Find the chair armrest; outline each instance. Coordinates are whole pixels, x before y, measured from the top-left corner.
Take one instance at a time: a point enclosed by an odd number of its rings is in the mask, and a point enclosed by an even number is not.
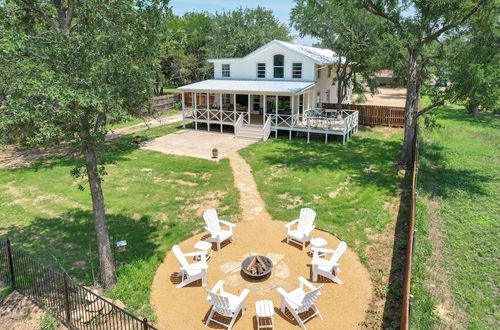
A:
[[[180,267],[181,270],[204,270],[208,269],[208,264],[207,266],[206,264],[202,266],[198,265],[192,265],[185,267]]]
[[[309,235],[311,231],[315,229],[315,225],[312,225],[312,226],[308,228],[305,232],[306,235]]]
[[[196,256],[207,255],[208,252],[206,251],[198,251],[194,252],[186,253],[183,255],[187,257]]]
[[[218,221],[221,223],[230,227],[235,227],[235,224],[234,224],[230,222],[219,219]]]
[[[204,228],[209,232],[211,233],[209,234],[216,236],[220,236],[221,234],[221,232],[220,231],[216,231],[209,228],[210,227],[205,226]]]
[[[314,285],[304,278],[302,277],[298,277],[298,279],[301,285],[305,285],[306,286],[310,289],[313,290],[317,289]]]
[[[240,302],[243,302],[246,298],[250,292],[250,290],[245,288],[242,292],[239,297],[240,298]]]
[[[335,250],[323,248],[312,247],[311,249],[313,252],[317,252],[315,251],[322,253],[334,253],[335,251]]]
[[[215,293],[217,293],[217,291],[221,290],[222,292],[223,288],[224,282],[223,280],[219,280],[214,286],[211,291]]]
[[[299,306],[301,305],[301,302],[293,299],[289,295],[283,288],[280,287],[276,289],[277,291],[282,297],[285,301],[289,301],[294,303],[295,304]]]
[[[288,230],[288,233],[291,229],[291,226],[297,223],[298,223],[299,219],[294,219],[296,220],[293,220],[284,225],[284,228],[285,226]]]

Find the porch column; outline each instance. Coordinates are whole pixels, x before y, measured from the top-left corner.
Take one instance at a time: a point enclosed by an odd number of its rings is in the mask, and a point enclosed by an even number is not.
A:
[[[206,93],[206,101],[207,117],[207,124],[208,130],[210,133],[210,122],[211,118],[210,116],[209,99],[209,93]]]
[[[194,106],[194,113],[195,115],[194,114],[195,120],[195,128],[197,131],[197,94],[198,93],[194,92],[193,102]]]
[[[292,130],[291,128],[295,126],[294,119],[295,118],[294,111],[294,100],[295,96],[293,94],[291,97],[291,126],[289,132],[289,140],[291,140]]]
[[[184,92],[181,93],[182,99],[182,125],[184,129],[185,127],[185,97]]]
[[[220,122],[221,122],[220,126],[220,130],[221,134],[223,132],[222,121],[223,116],[222,113],[222,93],[220,93],[219,96],[219,102],[220,118]]]
[[[265,124],[266,120],[266,112],[267,102],[266,95],[263,95],[263,125]]]
[[[234,111],[233,116],[233,124],[236,120],[236,95],[234,92],[233,97],[233,113]]]
[[[248,117],[248,123],[246,124],[251,124],[251,110],[250,112],[251,104],[251,94],[248,94],[248,105],[247,109]]]
[[[275,108],[276,120],[276,124],[277,128],[279,126],[278,117],[278,95],[276,95],[275,98],[276,98],[275,101]],[[278,136],[278,129],[276,129],[275,134],[275,138],[279,137]]]

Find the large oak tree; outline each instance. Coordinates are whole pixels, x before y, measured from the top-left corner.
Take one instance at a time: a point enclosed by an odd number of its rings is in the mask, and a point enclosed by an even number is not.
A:
[[[157,63],[157,53],[158,43],[157,32],[165,13],[167,3],[162,1],[100,0],[10,0],[0,2],[0,100],[0,136],[31,146],[47,146],[64,142],[71,144],[82,157],[82,173],[88,180],[91,195],[100,262],[100,281],[105,288],[112,287],[117,282],[106,222],[104,196],[101,185],[103,171],[102,162],[104,157],[102,148],[107,131],[108,123],[125,115],[137,114],[150,102]],[[78,167],[73,173],[79,173]]]

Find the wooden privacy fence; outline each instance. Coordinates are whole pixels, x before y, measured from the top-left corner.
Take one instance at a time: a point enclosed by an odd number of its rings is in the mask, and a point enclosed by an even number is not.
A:
[[[404,107],[383,106],[377,105],[346,104],[342,104],[342,109],[351,110],[356,110],[359,112],[358,123],[361,125],[382,125],[392,127],[404,127]],[[332,109],[336,108],[336,104],[332,103],[323,103],[323,107],[327,109]]]
[[[124,329],[145,330],[151,329],[156,330],[156,328],[149,324],[147,319],[140,319],[129,313],[112,302],[75,282],[65,273],[58,273],[17,248],[11,245],[9,240],[5,241],[0,240],[0,279],[10,285],[16,290],[27,297],[35,304],[52,315],[70,329],[107,329],[120,330]]]
[[[153,98],[153,104],[154,108],[158,111],[162,111],[167,110],[173,107],[175,103],[180,102],[181,99],[180,94],[168,94],[166,95],[158,96]]]
[[[400,330],[408,330],[410,327],[412,303],[413,297],[410,292],[411,284],[411,279],[412,269],[416,239],[415,221],[416,199],[417,178],[418,172],[418,126],[416,124],[413,145],[413,149],[411,171],[411,189],[410,212],[408,227],[408,235],[406,257],[406,262],[404,270],[403,289],[403,296],[401,312],[400,325]]]

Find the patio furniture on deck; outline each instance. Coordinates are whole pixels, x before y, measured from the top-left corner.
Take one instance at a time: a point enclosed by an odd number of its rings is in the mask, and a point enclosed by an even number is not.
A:
[[[313,286],[309,281],[302,277],[298,277],[300,287],[288,293],[282,288],[276,288],[281,297],[281,311],[284,315],[287,308],[299,324],[302,329],[306,329],[304,323],[311,319],[317,315],[321,319],[323,319],[318,309],[314,304],[315,302],[321,294],[320,289],[321,291],[322,285],[318,287]],[[299,314],[309,311],[311,308],[314,312],[303,320]],[[311,291],[304,291],[305,287]]]
[[[196,281],[202,279],[202,286],[205,287],[206,285],[206,273],[208,268],[205,257],[207,252],[200,251],[189,253],[183,253],[178,245],[175,245],[171,248],[173,253],[177,259],[180,265],[180,270],[181,282],[175,287],[181,288],[188,284]],[[190,264],[186,257],[196,257],[201,256],[201,260],[195,263]]]
[[[268,300],[260,300],[256,302],[256,313],[257,329],[266,328],[274,328],[274,307],[272,301]]]
[[[313,254],[312,263],[312,272],[313,282],[318,282],[318,276],[323,276],[339,284],[343,284],[343,281],[340,280],[337,275],[340,271],[339,267],[340,265],[339,261],[341,256],[343,255],[347,247],[346,243],[342,241],[339,245],[335,250],[320,248],[312,248]],[[332,254],[332,256],[328,259],[320,257],[319,253]]]
[[[229,330],[233,327],[234,323],[240,312],[244,313],[245,303],[245,299],[250,291],[245,288],[239,296],[228,293],[223,290],[224,281],[220,279],[211,290],[207,290],[208,294],[207,299],[212,305],[211,311],[205,323],[206,327],[210,322],[214,322],[225,327]],[[229,324],[224,323],[221,321],[213,318],[215,312],[220,315],[231,319]]]
[[[217,243],[217,250],[220,250],[221,246],[221,243],[229,239],[232,243],[233,237],[233,229],[235,225],[229,222],[219,219],[217,213],[215,209],[209,209],[204,212],[203,217],[207,226],[205,226],[205,229],[210,232],[211,236],[210,240]],[[222,230],[220,224],[224,224],[224,225],[228,226],[229,230]]]
[[[291,241],[301,244],[302,250],[304,250],[306,243],[311,240],[310,233],[315,227],[314,222],[316,216],[316,212],[309,208],[302,208],[300,212],[299,219],[296,219],[286,224],[285,226],[287,229],[287,244]],[[292,226],[297,224],[297,229],[292,229]]]

